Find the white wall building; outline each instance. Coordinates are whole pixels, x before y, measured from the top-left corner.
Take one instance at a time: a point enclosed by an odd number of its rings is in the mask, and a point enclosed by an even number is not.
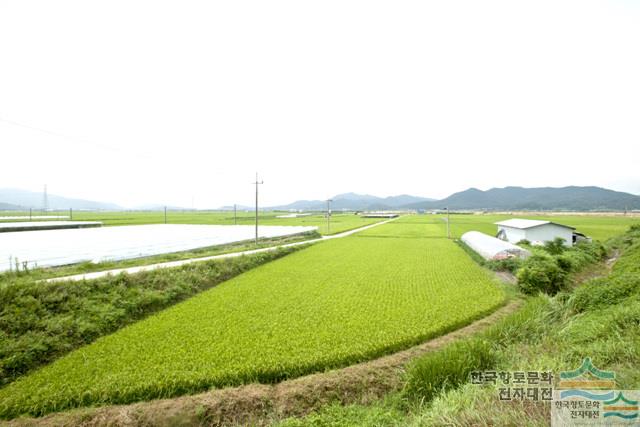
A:
[[[511,219],[495,223],[498,227],[497,237],[501,239],[512,243],[516,243],[522,240],[527,240],[534,244],[543,244],[548,241],[551,241],[558,237],[565,239],[565,245],[569,246],[573,246],[573,235],[575,228],[549,221],[520,219]]]

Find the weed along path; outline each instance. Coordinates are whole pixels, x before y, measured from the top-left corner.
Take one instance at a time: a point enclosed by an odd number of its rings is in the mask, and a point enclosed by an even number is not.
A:
[[[154,270],[162,268],[168,268],[177,267],[192,263],[219,259],[230,258],[241,256],[276,250],[280,248],[310,244],[333,239],[345,237],[392,221],[397,218],[389,220],[375,223],[355,229],[332,235],[326,235],[320,238],[307,240],[298,242],[264,248],[229,253],[211,256],[194,258],[183,260],[166,262],[134,267],[107,270],[98,272],[80,274],[53,278],[44,280],[47,282],[88,280],[95,279],[109,275],[117,275],[123,273],[132,274]]]
[[[248,271],[169,308],[103,337],[0,389],[0,418],[10,419],[25,414],[40,416],[48,413],[83,407],[128,403],[174,397],[253,383],[273,384],[285,380],[365,362],[404,350],[464,327],[504,306],[505,295],[493,275],[476,264],[458,245],[442,236],[441,226],[424,217],[404,217],[339,238],[334,237]]]

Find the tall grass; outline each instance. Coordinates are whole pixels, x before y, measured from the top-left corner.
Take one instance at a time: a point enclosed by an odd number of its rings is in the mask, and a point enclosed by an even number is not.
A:
[[[481,339],[469,339],[467,340],[459,341],[447,346],[443,349],[426,355],[418,359],[408,367],[407,378],[403,393],[411,402],[430,402],[438,393],[454,388],[468,381],[471,371],[490,369],[495,363],[495,355],[491,344]]]

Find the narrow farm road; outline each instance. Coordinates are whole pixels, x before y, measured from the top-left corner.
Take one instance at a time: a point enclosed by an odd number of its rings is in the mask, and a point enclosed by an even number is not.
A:
[[[70,281],[76,281],[96,279],[110,275],[117,275],[121,273],[133,274],[143,272],[150,271],[162,268],[171,268],[193,263],[212,260],[238,257],[244,255],[248,255],[275,250],[282,248],[316,243],[322,241],[346,237],[371,228],[385,224],[398,218],[393,218],[388,220],[379,222],[343,232],[314,239],[257,249],[196,258],[152,264],[141,266],[116,269],[52,278],[43,281],[47,282]]]

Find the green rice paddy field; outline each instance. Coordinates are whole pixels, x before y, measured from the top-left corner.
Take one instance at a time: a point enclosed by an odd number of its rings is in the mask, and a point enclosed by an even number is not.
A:
[[[352,236],[320,243],[250,271],[161,312],[99,339],[0,389],[0,417],[9,418],[24,414],[40,415],[69,408],[114,403],[123,403],[192,393],[212,388],[258,381],[271,382],[366,360],[410,346],[457,328],[489,313],[504,303],[505,294],[490,274],[477,265],[453,242],[444,238],[442,221],[432,216],[412,216],[399,219]]]
[[[548,215],[528,214],[506,215],[482,214],[454,214],[450,216],[452,225],[451,230],[453,237],[459,237],[465,232],[471,230],[481,231],[491,235],[495,234],[496,229],[494,222],[516,217],[531,219],[549,220],[572,226],[595,239],[602,240],[623,233],[631,224],[640,222],[640,217],[605,215]],[[353,229],[379,221],[378,219],[364,218],[352,213],[333,213],[329,231],[325,216],[321,214],[295,218],[276,218],[286,212],[261,212],[259,216],[260,225],[289,225],[318,226],[320,234],[333,234]],[[235,220],[233,212],[210,211],[168,211],[168,223],[187,224],[234,224],[253,225],[255,220],[254,212],[238,211]],[[72,213],[74,220],[102,221],[106,226],[123,225],[152,224],[164,223],[164,213],[160,211],[135,211],[101,212],[76,211]],[[444,215],[419,215],[420,217],[429,218],[420,221],[435,223],[444,219]],[[1,215],[28,215],[28,212],[4,211]],[[49,212],[48,215],[69,215],[67,210],[57,212]],[[34,215],[42,214],[34,211]]]
[[[408,347],[445,333],[486,315],[504,303],[506,295],[490,273],[479,266],[454,242],[445,238],[446,224],[442,215],[409,215],[348,237],[322,242],[251,270],[191,298],[78,349],[0,389],[0,418],[11,418],[24,414],[38,415],[78,407],[130,402],[188,394],[214,388],[253,382],[271,382],[367,360]],[[551,220],[576,227],[579,231],[601,240],[620,234],[639,218],[584,216],[524,217]],[[495,222],[509,217],[496,215],[451,215],[452,236],[457,237],[469,229],[495,234]],[[354,215],[336,215],[332,221],[337,231],[357,227],[376,220],[365,221]],[[183,216],[183,223],[229,223],[229,217],[219,213],[208,216],[198,213],[198,217]],[[150,217],[127,217],[120,213],[111,218],[100,218],[111,225],[150,222]],[[325,218],[317,216],[289,219],[270,219],[275,223],[321,223]]]

